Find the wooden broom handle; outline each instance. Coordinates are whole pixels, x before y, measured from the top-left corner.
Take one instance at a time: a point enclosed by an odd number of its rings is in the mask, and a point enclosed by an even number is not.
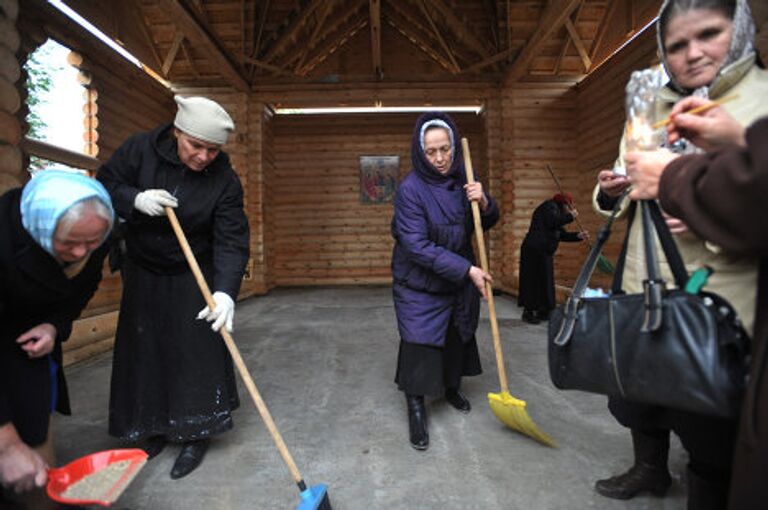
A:
[[[280,454],[297,484],[302,482],[301,475],[254,382],[230,333],[224,325],[219,330],[243,380]],[[185,235],[172,208],[165,206],[165,210],[174,231],[207,305],[211,310],[215,309],[215,303],[209,288]]]
[[[490,281],[485,281],[485,287],[489,311],[490,320],[500,385],[502,392],[508,392],[509,390],[496,314],[493,296],[492,285]],[[471,205],[473,216],[476,242],[482,270],[489,274],[489,267],[485,248],[483,232],[479,208],[477,201],[471,201]],[[468,142],[466,138],[461,138],[467,182],[472,185],[475,181]]]

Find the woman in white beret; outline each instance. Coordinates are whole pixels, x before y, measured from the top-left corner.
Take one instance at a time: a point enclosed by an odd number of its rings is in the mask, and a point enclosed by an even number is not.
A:
[[[151,456],[158,455],[168,441],[182,446],[170,475],[174,480],[187,475],[201,463],[211,437],[233,428],[231,413],[239,404],[231,358],[217,331],[223,326],[231,331],[235,304],[249,254],[249,227],[243,208],[243,193],[240,181],[230,164],[229,157],[221,150],[235,126],[231,118],[220,105],[204,97],[175,97],[178,108],[174,123],[129,138],[99,170],[97,177],[109,191],[122,224],[125,252],[121,259],[123,291],[114,352],[108,433],[130,443],[140,442]],[[173,207],[213,293],[216,306],[214,313],[207,308],[165,213],[165,207]]]

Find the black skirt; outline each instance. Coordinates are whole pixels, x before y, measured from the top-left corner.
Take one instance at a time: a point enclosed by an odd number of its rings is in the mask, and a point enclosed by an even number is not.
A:
[[[430,395],[435,396],[442,395],[447,388],[459,388],[462,376],[474,376],[482,374],[482,369],[475,337],[466,343],[462,342],[455,327],[451,324],[448,329],[444,348],[400,341],[395,381],[401,391],[413,395]]]
[[[542,312],[548,312],[555,307],[554,269],[553,257],[540,248],[537,243],[526,238],[523,243],[521,249],[519,279],[518,304],[528,310]]]
[[[161,436],[172,442],[184,442],[213,436],[233,427],[231,411],[238,407],[239,403],[231,358],[220,335],[212,331],[208,322],[196,319],[196,315],[204,306],[204,301],[191,272],[174,275],[156,274],[126,259],[123,264],[123,296],[116,335],[111,386],[109,434],[128,441],[136,441],[146,437]],[[203,267],[206,278],[210,280],[211,267]]]

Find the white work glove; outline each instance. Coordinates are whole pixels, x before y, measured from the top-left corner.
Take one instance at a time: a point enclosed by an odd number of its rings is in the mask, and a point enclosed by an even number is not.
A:
[[[149,189],[136,195],[134,202],[134,207],[141,212],[150,216],[160,216],[165,215],[164,206],[175,208],[179,205],[177,199],[164,189]]]
[[[225,324],[227,331],[232,332],[233,328],[233,321],[235,304],[230,296],[223,292],[215,292],[212,297],[215,303],[215,309],[212,310],[207,306],[198,314],[197,319],[204,319],[213,323],[211,327],[214,331],[218,331]]]

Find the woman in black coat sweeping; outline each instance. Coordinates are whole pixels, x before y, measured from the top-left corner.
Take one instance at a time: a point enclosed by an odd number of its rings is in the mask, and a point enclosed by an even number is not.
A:
[[[548,319],[550,311],[555,307],[554,275],[553,258],[560,241],[569,242],[578,242],[586,239],[586,232],[567,232],[564,227],[575,220],[578,213],[573,205],[573,199],[570,193],[558,193],[538,206],[534,211],[528,231],[521,247],[518,305],[524,307],[522,319],[527,322],[535,324]]]
[[[86,176],[63,171],[47,170],[35,177],[23,188],[10,190],[0,197],[0,484],[10,491],[27,492],[46,483],[46,468],[55,462],[49,426],[53,410],[70,415],[69,399],[62,364],[62,343],[70,336],[72,325],[94,293],[100,280],[107,247],[103,244],[112,226],[114,215],[108,193],[97,181]],[[33,491],[23,501],[31,508],[48,508],[49,501],[41,491]],[[0,508],[5,499],[0,488]]]
[[[235,126],[221,105],[202,97],[175,98],[179,108],[174,123],[129,138],[98,171],[98,178],[109,191],[121,219],[126,251],[122,261],[123,293],[116,336],[111,387],[109,433],[128,442],[147,440],[145,448],[151,457],[159,453],[168,441],[183,445],[171,472],[174,479],[187,475],[201,463],[211,437],[233,428],[231,413],[239,404],[231,358],[217,331],[223,326],[231,331],[235,302],[249,254],[249,228],[243,208],[243,190],[226,154],[220,150]],[[208,310],[165,213],[165,206],[174,208],[207,281],[214,291],[215,311]],[[195,317],[213,322],[212,328]]]

